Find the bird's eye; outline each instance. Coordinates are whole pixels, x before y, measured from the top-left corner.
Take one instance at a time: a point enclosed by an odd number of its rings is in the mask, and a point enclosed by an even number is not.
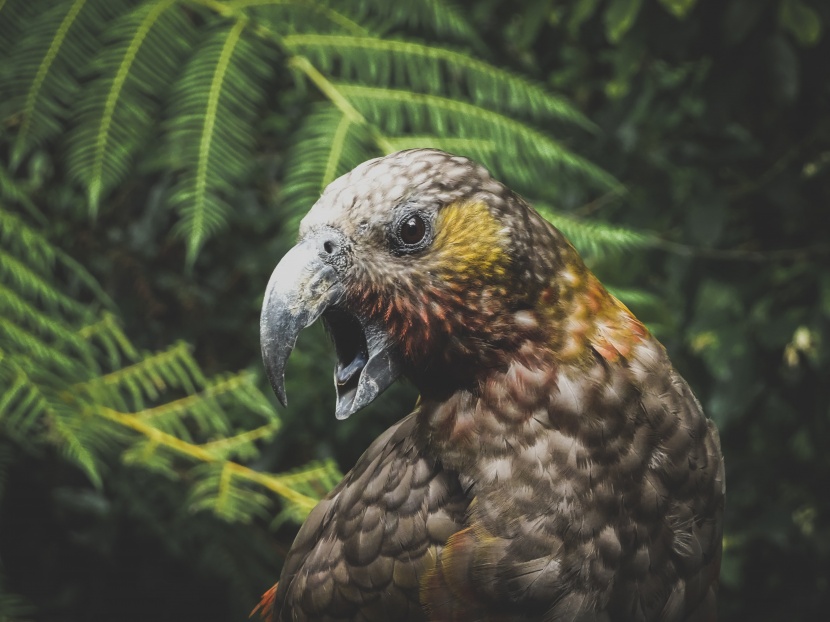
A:
[[[400,241],[407,246],[413,246],[417,245],[423,241],[427,232],[427,225],[421,216],[417,214],[413,214],[406,217],[401,223],[398,234]]]

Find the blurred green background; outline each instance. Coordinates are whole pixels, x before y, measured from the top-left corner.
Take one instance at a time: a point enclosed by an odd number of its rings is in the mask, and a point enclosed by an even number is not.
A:
[[[830,3],[820,0],[490,0],[389,2],[385,0],[0,0],[0,620],[241,620],[278,576],[282,560],[304,515],[385,427],[409,411],[415,392],[402,383],[346,423],[333,420],[332,349],[317,326],[303,334],[287,371],[289,409],[278,409],[260,371],[257,313],[269,274],[296,234],[297,222],[327,183],[365,159],[410,146],[435,146],[480,160],[566,232],[604,283],[650,326],[719,426],[727,467],[727,501],[720,606],[722,620],[824,620],[830,604],[830,289]]]

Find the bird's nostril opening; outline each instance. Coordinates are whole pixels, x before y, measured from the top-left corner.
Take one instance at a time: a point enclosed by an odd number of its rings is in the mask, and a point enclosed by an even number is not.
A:
[[[330,255],[333,254],[336,248],[336,244],[333,242],[329,240],[328,240],[323,243],[323,247],[325,252]]]

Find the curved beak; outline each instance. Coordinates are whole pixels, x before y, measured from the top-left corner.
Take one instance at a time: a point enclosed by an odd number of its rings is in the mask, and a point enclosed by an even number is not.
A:
[[[287,404],[284,377],[286,363],[295,345],[299,332],[322,316],[335,343],[338,361],[333,375],[337,392],[336,418],[344,419],[371,402],[401,374],[401,356],[380,323],[352,313],[343,305],[346,291],[335,265],[342,265],[345,257],[332,255],[332,248],[338,249],[334,253],[342,253],[342,240],[333,245],[328,241],[331,231],[325,235],[313,235],[303,240],[283,257],[272,274],[265,293],[260,321],[261,349],[266,372],[275,394],[283,405]]]

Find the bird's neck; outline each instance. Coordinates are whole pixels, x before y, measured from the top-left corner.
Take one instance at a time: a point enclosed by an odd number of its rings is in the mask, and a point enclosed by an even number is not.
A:
[[[637,387],[630,367],[640,359],[664,356],[663,349],[624,305],[610,295],[587,269],[579,265],[561,270],[548,289],[543,290],[535,307],[515,312],[510,320],[521,337],[507,350],[491,349],[488,365],[433,367],[429,378],[416,383],[423,387],[418,413],[420,431],[447,467],[463,472],[471,465],[487,470],[474,476],[483,480],[508,478],[509,462],[498,458],[515,453],[517,443],[520,448],[534,447],[534,438],[544,435],[542,430],[566,430],[568,435],[590,436],[595,429],[613,428],[625,422],[598,422],[589,405],[611,387],[623,398]],[[618,417],[620,410],[606,409],[607,417]]]
[[[608,363],[625,362],[638,344],[654,340],[647,330],[626,306],[609,293],[581,261],[569,245],[561,254],[561,262],[535,289],[532,296],[519,302],[505,301],[486,314],[481,313],[472,320],[458,322],[453,328],[431,342],[431,354],[415,363],[407,375],[424,397],[440,400],[463,390],[479,395],[483,387],[498,381],[511,367],[526,365],[531,369],[570,367],[587,369],[598,357]]]
[[[653,340],[647,330],[625,305],[608,292],[594,275],[577,259],[565,263],[548,286],[539,295],[536,310],[547,336],[547,345],[560,365],[588,365],[593,357],[598,356],[610,363],[628,359],[637,343]]]

